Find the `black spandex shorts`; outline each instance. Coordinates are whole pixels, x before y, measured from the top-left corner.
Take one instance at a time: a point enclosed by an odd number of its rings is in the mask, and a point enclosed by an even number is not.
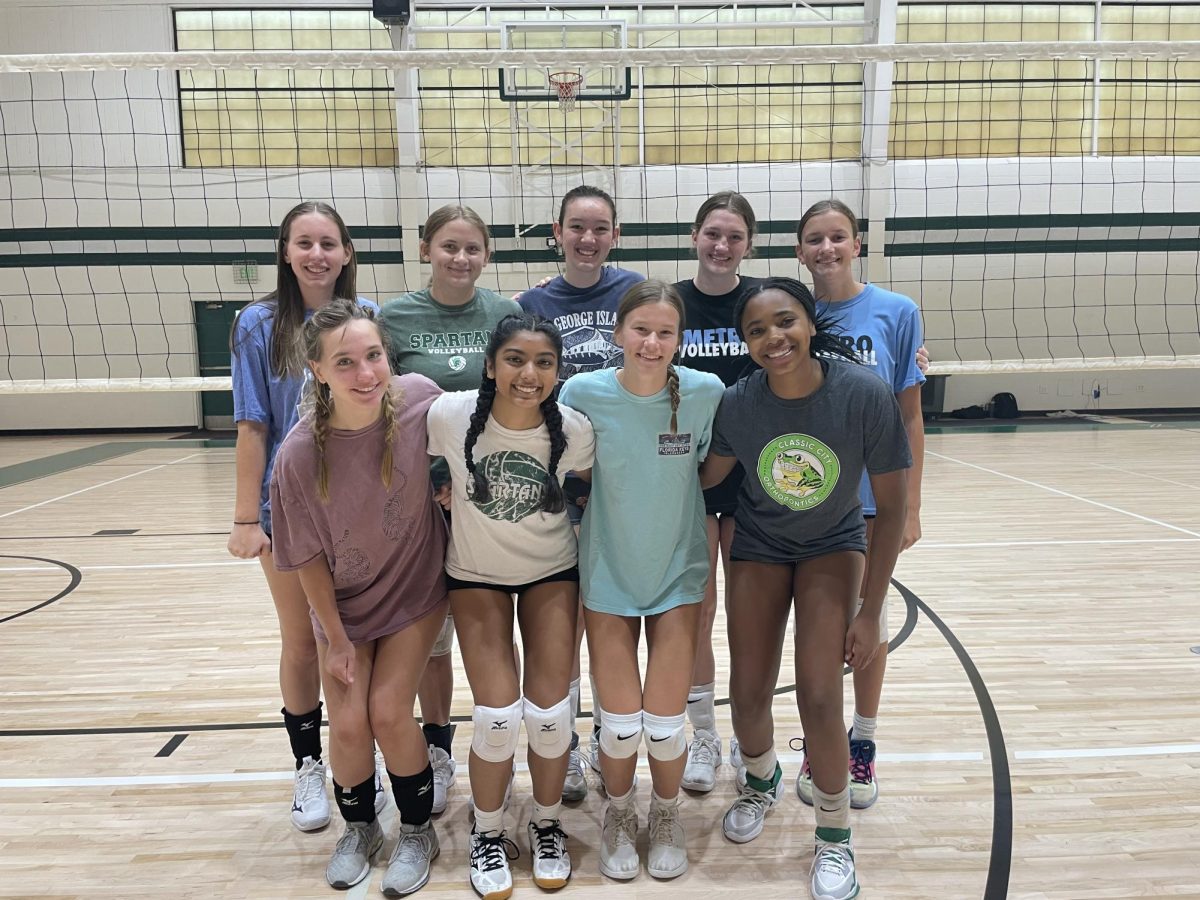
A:
[[[541,584],[555,582],[571,582],[578,583],[580,579],[579,571],[577,565],[567,569],[524,584],[516,585],[496,584],[477,581],[468,581],[460,580],[447,574],[446,581],[448,591],[476,589],[498,591],[510,594],[521,594],[530,588]]]

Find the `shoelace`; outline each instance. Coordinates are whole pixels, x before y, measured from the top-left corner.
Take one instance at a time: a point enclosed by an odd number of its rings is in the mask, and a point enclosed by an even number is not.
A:
[[[677,819],[678,815],[678,807],[672,807],[652,805],[650,809],[648,827],[651,843],[668,843],[675,845]]]
[[[580,776],[582,777],[584,773],[583,768],[583,761],[579,751],[572,751],[568,757],[568,773]]]
[[[635,844],[637,828],[636,821],[636,810],[632,806],[624,810],[614,810],[612,821],[615,833],[615,839],[617,846],[624,844]]]
[[[301,805],[305,805],[325,790],[325,777],[318,767],[314,766],[307,771],[302,771],[297,778],[297,791]]]
[[[716,761],[719,752],[717,743],[713,740],[709,738],[697,735],[693,740],[691,757],[694,762],[701,764],[714,765]]]
[[[740,785],[741,793],[735,805],[748,809],[756,813],[760,811],[764,812],[772,807],[775,802],[775,797],[770,793],[760,791],[748,785]]]
[[[447,785],[452,774],[449,763],[451,759],[443,753],[432,754],[431,759],[434,781],[444,786]]]
[[[559,820],[555,820],[546,826],[540,826],[534,823],[533,828],[536,838],[536,845],[535,852],[540,859],[555,859],[563,856],[563,846],[568,836],[562,829]]]
[[[424,831],[407,831],[402,828],[393,858],[405,862],[420,863],[428,858],[428,833]]]
[[[367,837],[370,830],[370,823],[347,823],[347,829],[335,848],[335,854],[350,853],[357,852],[360,848],[364,850],[368,847]]]
[[[815,863],[818,874],[824,876],[830,876],[834,879],[839,880],[846,878],[853,867],[853,852],[846,844],[832,843],[826,843],[818,846]]]
[[[789,748],[794,752],[798,752],[802,753],[804,758],[802,763],[801,774],[806,775],[811,774],[805,739],[801,738],[793,738],[789,740]]]
[[[478,835],[478,840],[472,849],[471,860],[472,867],[484,872],[493,871],[504,867],[506,859],[511,860],[519,858],[519,851],[515,844],[503,833],[487,832]]]
[[[851,748],[850,771],[852,780],[858,782],[869,782],[872,778],[870,767],[874,756],[872,742],[865,741],[851,741]]]

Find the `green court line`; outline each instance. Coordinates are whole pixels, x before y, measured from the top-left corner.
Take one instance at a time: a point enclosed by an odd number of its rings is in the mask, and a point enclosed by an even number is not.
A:
[[[234,440],[181,440],[107,442],[39,458],[0,468],[0,489],[106,461],[146,449],[234,447]]]

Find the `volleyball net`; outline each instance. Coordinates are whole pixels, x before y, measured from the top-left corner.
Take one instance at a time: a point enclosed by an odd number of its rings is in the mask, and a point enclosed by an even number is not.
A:
[[[427,283],[417,249],[427,213],[451,201],[474,207],[491,226],[493,256],[480,284],[514,293],[561,269],[550,227],[563,192],[582,182],[601,186],[616,198],[623,233],[611,261],[671,281],[695,275],[690,236],[693,214],[708,195],[726,188],[744,193],[757,212],[759,234],[744,274],[808,276],[795,259],[795,223],[810,204],[834,195],[859,211],[864,238],[861,277],[917,299],[936,372],[953,373],[1200,367],[1200,43],[1184,41],[904,42],[864,45],[861,7],[830,7],[815,26],[808,9],[794,5],[753,23],[655,22],[637,18],[570,20],[445,15],[390,30],[368,20],[353,49],[225,50],[211,11],[176,12],[177,53],[0,57],[0,392],[229,389],[228,328],[237,309],[275,287],[275,229],[287,210],[304,199],[331,202],[348,224],[358,257],[358,292],[381,301]]]

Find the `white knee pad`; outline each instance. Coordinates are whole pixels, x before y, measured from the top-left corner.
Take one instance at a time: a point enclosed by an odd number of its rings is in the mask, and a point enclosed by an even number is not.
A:
[[[450,653],[453,647],[453,642],[455,631],[453,617],[448,614],[445,619],[442,627],[430,653],[430,657],[436,657],[443,656]]]
[[[529,750],[538,756],[547,759],[556,759],[562,756],[570,747],[573,720],[571,698],[568,696],[546,710],[532,703],[527,697],[524,701],[524,719]]]
[[[488,762],[505,762],[514,756],[518,744],[523,705],[523,701],[519,698],[508,707],[498,708],[475,706],[473,712],[474,733],[472,739],[471,748],[480,758]]]
[[[888,610],[890,591],[890,587],[888,592],[885,596],[881,609],[879,620],[880,638],[881,643],[885,643],[889,641],[888,620]],[[863,602],[863,598],[859,598],[856,603],[855,610],[855,616],[862,608]]]
[[[614,759],[625,759],[635,755],[641,738],[643,713],[640,711],[627,714],[617,714],[602,710],[600,736],[600,746],[604,754]]]
[[[659,716],[643,711],[642,716],[646,747],[650,757],[664,762],[678,759],[686,751],[685,724],[685,713],[672,716]]]

